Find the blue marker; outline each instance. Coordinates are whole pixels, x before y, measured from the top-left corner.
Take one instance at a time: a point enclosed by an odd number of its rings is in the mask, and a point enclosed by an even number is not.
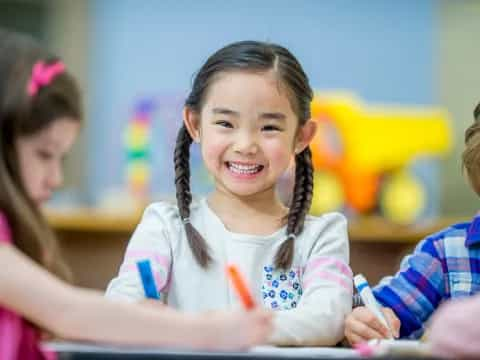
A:
[[[354,277],[354,284],[364,304],[378,319],[389,331],[392,335],[392,331],[388,323],[380,309],[379,305],[376,300],[372,291],[368,284],[368,283],[364,276],[359,274]],[[390,339],[394,338],[390,334]]]
[[[160,299],[159,295],[157,291],[152,271],[149,260],[143,260],[137,262],[137,267],[139,271],[143,286],[146,297],[152,299]]]

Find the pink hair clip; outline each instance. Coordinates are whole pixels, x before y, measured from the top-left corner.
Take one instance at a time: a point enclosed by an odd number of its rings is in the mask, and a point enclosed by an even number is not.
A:
[[[39,89],[43,86],[49,85],[54,78],[65,71],[65,65],[61,61],[51,64],[46,64],[42,61],[37,61],[33,67],[31,77],[29,81],[27,89],[27,93],[31,96],[36,95]]]

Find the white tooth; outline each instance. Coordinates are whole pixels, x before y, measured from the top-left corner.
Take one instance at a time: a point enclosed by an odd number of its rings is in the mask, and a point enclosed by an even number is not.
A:
[[[230,166],[240,170],[244,170],[249,171],[258,169],[259,165],[246,165],[240,164],[230,163]]]
[[[245,165],[239,164],[229,163],[229,168],[234,172],[241,174],[253,174],[259,171],[260,167],[260,165]]]

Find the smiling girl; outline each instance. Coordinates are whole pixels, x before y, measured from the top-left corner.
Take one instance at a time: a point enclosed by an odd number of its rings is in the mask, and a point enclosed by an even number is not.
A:
[[[309,144],[315,133],[315,124],[310,118],[311,89],[301,65],[288,50],[278,45],[252,41],[243,41],[226,46],[211,56],[197,74],[183,111],[184,122],[178,134],[174,157],[177,205],[161,201],[148,207],[129,244],[119,275],[109,285],[107,297],[137,300],[144,298],[142,287],[135,269],[135,262],[148,257],[153,264],[158,290],[165,302],[175,308],[190,311],[233,308],[240,305],[225,276],[225,264],[236,263],[245,275],[258,303],[275,311],[275,330],[269,342],[284,345],[333,345],[342,338],[344,317],[351,309],[352,284],[348,256],[348,245],[346,219],[338,213],[325,214],[320,217],[308,216],[313,190],[313,171]],[[189,149],[193,141],[200,144],[203,162],[214,180],[215,190],[206,197],[193,202],[190,190]],[[283,205],[275,191],[276,183],[295,160],[295,186],[289,208]]]

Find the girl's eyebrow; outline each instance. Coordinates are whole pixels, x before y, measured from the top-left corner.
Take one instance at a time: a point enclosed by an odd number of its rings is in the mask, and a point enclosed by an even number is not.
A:
[[[260,114],[260,119],[271,120],[276,120],[280,122],[285,122],[287,116],[282,113],[274,112],[269,112]]]
[[[233,110],[225,108],[213,108],[212,111],[214,114],[229,115],[238,117],[240,115],[239,112],[237,112]]]
[[[286,115],[282,113],[278,112],[266,112],[260,114],[259,118],[263,120],[276,120],[280,122],[285,122],[286,118]],[[227,108],[223,108],[219,107],[220,108],[214,108],[212,109],[212,113],[217,114],[233,116],[238,117],[240,116],[240,113],[236,111]]]

